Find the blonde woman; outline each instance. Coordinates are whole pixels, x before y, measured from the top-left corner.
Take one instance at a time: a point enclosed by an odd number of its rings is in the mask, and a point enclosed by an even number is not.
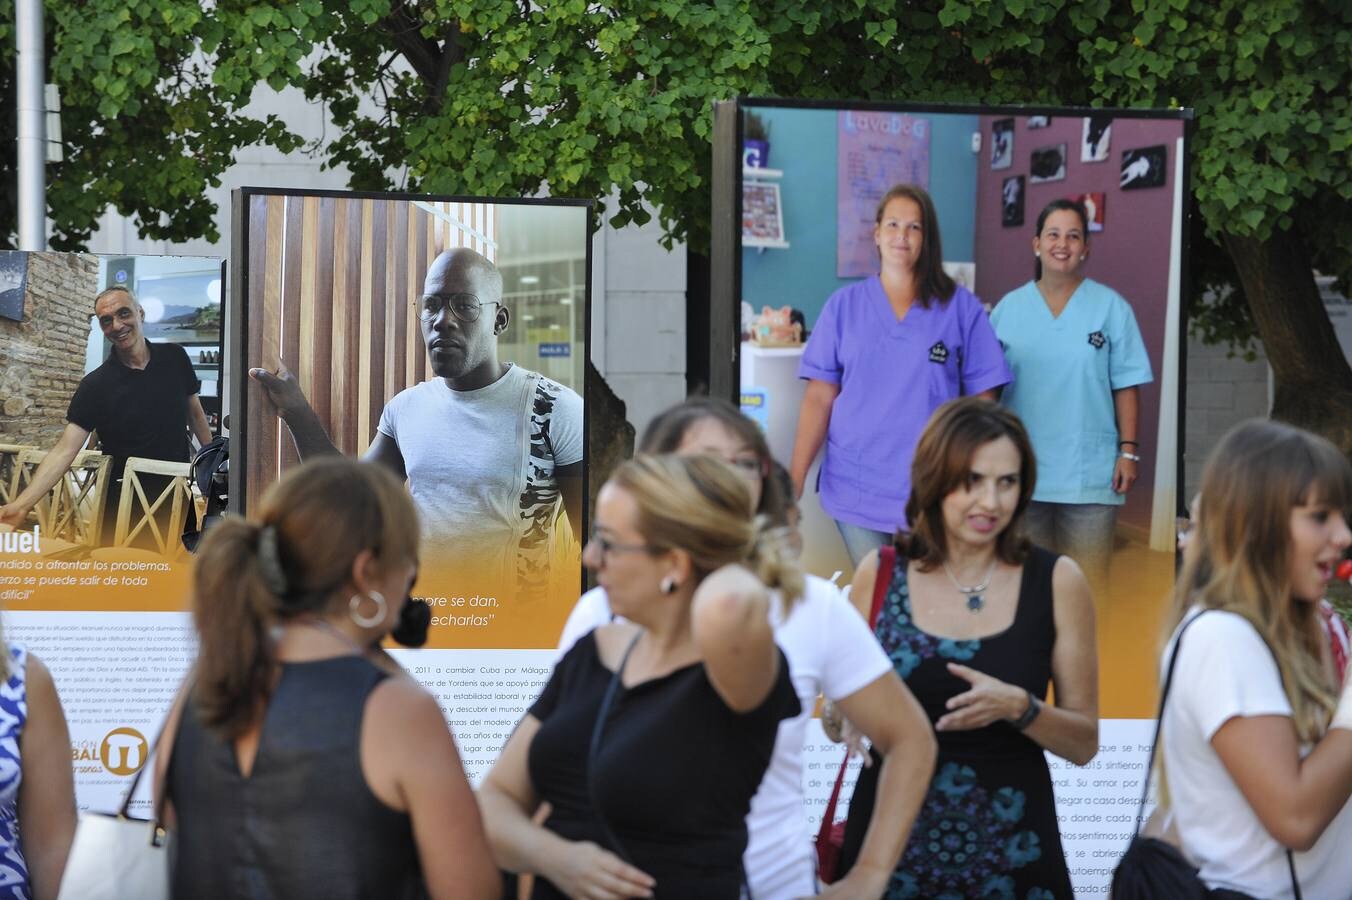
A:
[[[1346,897],[1352,889],[1352,818],[1352,696],[1335,674],[1318,607],[1334,568],[1352,542],[1346,516],[1352,505],[1352,466],[1328,441],[1284,424],[1256,420],[1241,424],[1223,438],[1204,469],[1198,513],[1177,586],[1174,638],[1165,649],[1165,661],[1178,641],[1176,669],[1163,714],[1161,750],[1175,824],[1185,853],[1200,867],[1200,877],[1221,896],[1294,897],[1297,889],[1307,898]]]
[[[745,816],[770,759],[779,723],[800,711],[786,661],[774,642],[768,615],[769,587],[795,598],[802,590],[801,575],[780,557],[777,542],[759,540],[748,483],[722,461],[709,457],[639,457],[621,466],[598,494],[594,532],[583,553],[620,620],[582,637],[560,661],[542,694],[519,725],[478,793],[491,843],[503,868],[536,874],[534,898],[737,898],[744,885]],[[542,826],[531,819],[543,800],[552,807]]]

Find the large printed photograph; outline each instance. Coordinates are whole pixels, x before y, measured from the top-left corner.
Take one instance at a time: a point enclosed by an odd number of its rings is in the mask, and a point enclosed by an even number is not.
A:
[[[903,525],[910,456],[889,452],[893,472],[869,467],[879,448],[915,441],[928,414],[887,412],[887,399],[921,379],[934,390],[939,369],[966,394],[993,387],[975,381],[1008,364],[1000,399],[1028,425],[1039,465],[1034,501],[1049,501],[1070,517],[1035,536],[1076,558],[1089,577],[1097,616],[1102,716],[1148,717],[1153,713],[1155,638],[1173,581],[1178,482],[1184,119],[1170,114],[1059,110],[1051,118],[1003,110],[960,111],[749,101],[740,104],[744,123],[753,117],[777,139],[740,178],[743,187],[771,182],[779,189],[783,247],[763,248],[744,238],[739,271],[744,340],[739,358],[742,393],[756,396],[772,449],[787,466],[792,459],[805,390],[804,371],[816,371],[812,335],[819,328],[833,331],[840,370],[859,378],[867,361],[849,356],[853,327],[902,339],[907,320],[860,323],[837,315],[833,294],[875,299],[882,245],[879,202],[895,185],[914,185],[932,207],[944,269],[964,299],[990,323],[997,344],[954,347],[948,336],[928,335],[919,353],[892,352],[870,376],[869,408],[854,409],[837,400],[823,452],[803,480],[805,564],[817,574],[850,573],[855,562],[841,535],[857,525],[879,535]],[[805,339],[797,347],[760,342],[764,322],[803,321]],[[1043,267],[1075,293],[1046,303],[1038,285]],[[885,216],[920,203],[891,198]]]
[[[387,467],[407,483],[421,522],[420,570],[413,594],[433,607],[429,646],[445,649],[551,647],[580,588],[585,466],[582,392],[586,344],[589,251],[588,204],[564,201],[508,202],[244,189],[236,194],[239,338],[235,395],[232,504],[245,513],[278,476],[302,459],[334,451]]]
[[[189,461],[220,432],[223,267],[220,259],[188,257],[120,257],[42,252],[5,254],[14,294],[13,315],[0,316],[0,522],[7,607],[32,601],[50,609],[109,608],[128,589],[140,595],[144,573],[176,572],[189,555],[188,546],[205,510],[206,499],[194,483]],[[40,560],[41,570],[22,566]]]

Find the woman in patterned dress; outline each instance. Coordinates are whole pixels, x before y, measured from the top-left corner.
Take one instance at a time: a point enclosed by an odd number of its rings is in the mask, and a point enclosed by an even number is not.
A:
[[[76,810],[69,733],[52,677],[43,663],[19,644],[0,642],[6,664],[0,691],[0,900],[53,900],[57,894],[76,827]]]
[[[865,557],[855,577],[851,597],[862,610],[869,609],[875,589],[884,594],[875,632],[898,672],[924,707],[938,733],[939,753],[934,778],[886,897],[940,900],[969,897],[1027,900],[1071,899],[1071,885],[1061,845],[1046,750],[1082,766],[1098,749],[1097,682],[1093,609],[1086,580],[1075,562],[1030,545],[1018,527],[1034,488],[1036,465],[1026,432],[1015,415],[991,401],[971,397],[949,402],[934,413],[917,446],[906,514],[912,530],[897,535],[893,546]],[[850,865],[873,810],[877,766],[862,771],[851,806],[841,864]],[[1043,705],[1049,680],[1055,687],[1055,705]]]

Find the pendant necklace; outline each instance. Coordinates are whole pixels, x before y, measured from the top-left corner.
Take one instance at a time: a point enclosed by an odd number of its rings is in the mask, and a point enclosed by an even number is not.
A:
[[[988,589],[998,564],[998,556],[992,563],[985,577],[979,584],[972,586],[965,586],[958,581],[945,560],[942,565],[950,581],[957,590],[966,597],[967,609],[974,614],[981,612],[985,604],[984,592]]]

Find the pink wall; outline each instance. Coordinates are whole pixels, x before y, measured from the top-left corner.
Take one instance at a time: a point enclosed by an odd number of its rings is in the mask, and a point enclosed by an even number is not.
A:
[[[993,305],[1012,289],[1032,278],[1034,258],[1031,244],[1039,211],[1051,200],[1083,193],[1105,193],[1104,230],[1090,236],[1092,249],[1085,274],[1115,289],[1132,304],[1149,354],[1156,381],[1142,387],[1141,440],[1144,445],[1140,480],[1129,495],[1122,521],[1141,528],[1149,528],[1160,402],[1159,392],[1167,299],[1177,142],[1184,135],[1182,120],[1114,119],[1107,160],[1095,163],[1079,162],[1083,120],[1080,116],[1054,117],[1047,128],[1028,130],[1025,117],[1014,117],[1013,163],[1009,169],[990,169],[991,122],[1010,116],[990,115],[980,117],[983,153],[978,172],[975,244],[976,288],[979,297]],[[1162,144],[1167,145],[1167,178],[1163,187],[1122,191],[1118,186],[1123,151]],[[1028,185],[1029,163],[1033,149],[1066,143],[1066,178],[1058,181]],[[1001,189],[1004,178],[1025,175],[1024,225],[1004,228],[1001,223]]]

